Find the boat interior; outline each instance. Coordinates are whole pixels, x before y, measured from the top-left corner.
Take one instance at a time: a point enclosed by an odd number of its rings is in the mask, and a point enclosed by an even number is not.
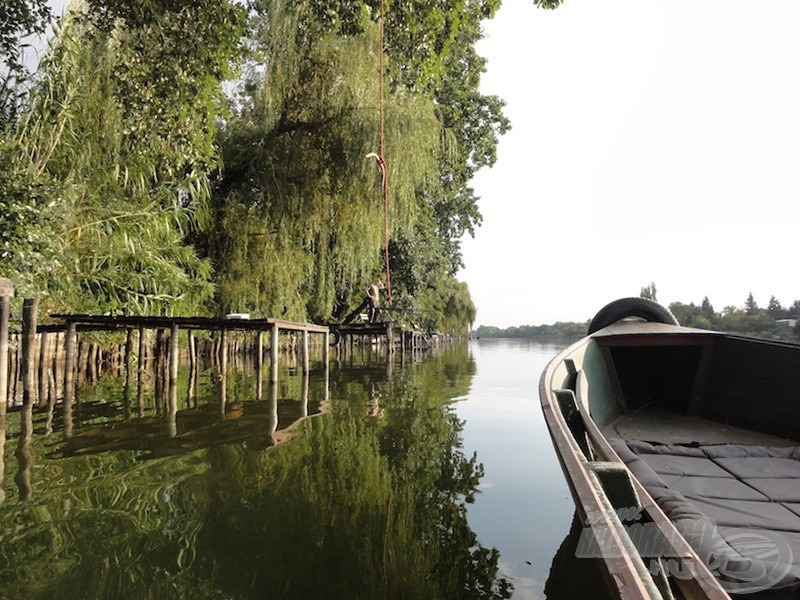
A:
[[[702,333],[682,335],[669,326],[650,327],[643,332],[618,337],[608,328],[594,339],[612,378],[617,380],[607,382],[615,391],[612,397],[590,394],[590,413],[606,433],[629,439],[669,442],[748,443],[778,445],[800,445],[800,352],[796,346],[775,341]],[[661,333],[647,333],[655,329]]]
[[[744,593],[749,598],[800,597],[800,350],[796,345],[685,329],[670,325],[621,323],[601,330],[571,358],[572,386],[583,411],[587,411],[612,448],[665,513],[678,526],[701,557],[718,566],[714,575],[726,581],[731,594]],[[760,545],[753,542],[753,532],[758,532]],[[761,552],[756,563],[750,560],[756,552]],[[712,525],[697,529],[700,522]],[[617,460],[600,456],[595,460]]]

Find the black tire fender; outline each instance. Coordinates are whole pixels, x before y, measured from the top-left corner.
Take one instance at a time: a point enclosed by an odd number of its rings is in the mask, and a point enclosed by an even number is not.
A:
[[[599,310],[589,324],[588,334],[592,334],[601,329],[626,318],[635,317],[651,322],[679,325],[678,321],[668,309],[653,301],[645,298],[630,297],[614,300]]]

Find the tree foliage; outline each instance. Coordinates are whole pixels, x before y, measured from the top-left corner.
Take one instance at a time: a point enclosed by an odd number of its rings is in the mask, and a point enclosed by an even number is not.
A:
[[[30,211],[45,203],[58,219],[28,221],[21,235],[34,242],[43,237],[45,247],[37,252],[48,258],[30,268],[25,246],[11,244],[4,258],[4,275],[10,275],[22,286],[46,296],[48,308],[59,310],[147,312],[180,312],[206,308],[212,289],[210,264],[200,259],[185,238],[204,213],[209,191],[208,174],[216,166],[215,125],[221,98],[219,85],[239,40],[238,9],[225,1],[198,8],[160,8],[155,4],[149,13],[140,5],[140,19],[130,22],[111,5],[105,12],[78,7],[67,17],[52,48],[40,68],[40,81],[32,93],[30,110],[14,125],[2,149],[16,179],[0,192],[6,205],[26,201],[8,191],[26,187],[49,191],[42,200],[35,193],[27,202]],[[207,48],[185,44],[189,33],[199,32],[216,43],[212,57]],[[14,213],[4,213],[2,219],[11,219]]]
[[[4,0],[0,7],[0,80],[0,132],[15,118],[25,97],[28,72],[24,60],[24,51],[31,46],[25,40],[30,36],[44,34],[52,16],[47,0]]]
[[[648,299],[654,302],[657,302],[657,291],[655,283],[651,282],[648,286],[641,287],[640,298]]]
[[[431,300],[453,286],[460,259],[457,240],[480,220],[475,197],[467,184],[475,169],[493,163],[497,136],[508,128],[498,99],[479,95],[478,82],[485,63],[474,53],[481,18],[493,15],[497,2],[430,2],[386,3],[385,141],[389,188],[388,204],[383,205],[380,168],[366,155],[379,152],[379,111],[380,107],[379,32],[377,2],[257,2],[253,5],[251,46],[254,59],[240,89],[238,103],[220,138],[225,169],[214,199],[212,220],[204,245],[220,271],[218,302],[223,309],[325,321],[339,317],[360,300],[365,284],[383,271],[384,223],[389,221],[391,278],[396,298],[413,310],[428,302],[441,312],[448,304]],[[460,307],[457,313],[463,318],[475,313]]]
[[[23,39],[29,35],[44,33],[52,13],[46,0],[5,0],[0,7],[0,54],[7,69],[19,69],[23,67],[21,54],[23,50]]]
[[[553,324],[531,325],[514,326],[506,328],[482,325],[473,332],[476,337],[497,338],[527,338],[550,339],[580,338],[586,335],[589,323],[588,322],[557,322]]]
[[[385,2],[385,43],[380,46],[379,0],[255,0],[246,8],[232,0],[86,0],[72,5],[41,65],[25,111],[10,118],[0,146],[0,201],[5,209],[0,217],[0,275],[12,276],[21,290],[40,295],[47,310],[177,314],[237,311],[302,320],[334,321],[360,300],[365,284],[384,272],[384,254],[388,247],[394,297],[426,326],[464,332],[476,314],[467,288],[455,279],[461,264],[459,239],[480,223],[477,199],[469,184],[476,170],[494,163],[497,138],[509,128],[499,98],[480,94],[479,83],[486,62],[475,52],[482,20],[493,17],[500,0]],[[3,44],[27,30],[44,30],[44,3],[14,1],[8,6],[25,8],[0,25]],[[384,204],[381,166],[373,158],[381,149],[379,109],[384,108],[385,154],[389,194]],[[235,85],[222,86],[245,65]]]

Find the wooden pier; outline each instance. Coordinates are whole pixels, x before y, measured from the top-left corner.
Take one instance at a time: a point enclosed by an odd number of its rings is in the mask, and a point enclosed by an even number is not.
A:
[[[408,329],[399,322],[388,321],[376,323],[360,323],[345,325],[331,325],[330,329],[333,336],[335,345],[345,351],[351,351],[356,342],[374,344],[385,344],[386,350],[390,355],[399,349],[402,353],[406,350],[420,350],[428,347],[429,338],[421,332]]]
[[[138,366],[137,382],[140,391],[147,357],[153,357],[156,370],[164,375],[162,386],[174,390],[178,375],[179,352],[187,347],[190,368],[196,365],[200,355],[210,357],[217,364],[221,377],[225,378],[229,357],[253,355],[259,374],[265,365],[265,348],[269,349],[270,383],[277,383],[279,370],[279,335],[285,332],[291,335],[288,343],[304,373],[309,371],[310,335],[318,336],[317,348],[321,348],[323,366],[328,369],[331,347],[340,355],[353,354],[355,346],[385,353],[389,359],[399,349],[402,361],[406,351],[417,352],[442,345],[447,338],[411,330],[396,321],[328,326],[269,318],[251,318],[242,314],[232,314],[224,318],[66,314],[51,314],[48,324],[37,324],[38,299],[24,299],[22,315],[22,333],[11,334],[9,330],[10,303],[14,290],[10,280],[0,278],[0,415],[5,414],[8,405],[44,402],[46,397],[63,399],[65,411],[70,411],[77,389],[83,377],[95,378],[102,367],[111,364],[124,369],[126,384],[134,370],[134,358]],[[85,344],[80,334],[116,331],[125,332],[124,346],[115,341],[110,349],[103,347],[90,338]],[[185,330],[188,343],[180,345],[178,339]],[[212,336],[197,336],[197,331],[210,332]],[[258,376],[259,396],[261,380]]]
[[[188,331],[189,360],[192,365],[197,359],[197,347],[193,332],[200,330],[219,332],[219,341],[215,354],[218,359],[221,377],[226,378],[229,350],[228,333],[232,331],[247,331],[256,333],[256,340],[253,352],[258,372],[262,370],[264,353],[264,333],[270,333],[270,383],[277,383],[278,376],[279,335],[281,331],[300,333],[302,337],[300,358],[303,374],[309,371],[309,334],[315,334],[323,336],[322,350],[323,364],[327,366],[329,358],[329,329],[325,326],[267,318],[252,319],[240,317],[230,318],[134,316],[124,316],[57,314],[50,317],[63,321],[60,325],[42,326],[36,329],[40,333],[66,330],[65,344],[66,358],[65,372],[66,376],[64,399],[65,405],[71,403],[74,392],[74,386],[71,380],[75,341],[78,332],[126,330],[127,334],[125,360],[127,373],[130,364],[131,334],[137,329],[139,333],[139,356],[143,353],[142,345],[146,330],[155,330],[160,338],[169,330],[168,349],[166,353],[168,358],[169,388],[173,389],[178,376],[179,354],[178,340],[181,330]],[[139,379],[143,362],[139,361]]]

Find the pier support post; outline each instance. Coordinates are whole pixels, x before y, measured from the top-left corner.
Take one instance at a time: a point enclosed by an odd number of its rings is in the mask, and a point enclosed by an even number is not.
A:
[[[263,396],[263,343],[264,331],[257,331],[255,353],[256,364],[256,399],[260,401]]]
[[[48,334],[44,332],[40,334],[39,347],[38,382],[38,405],[43,406],[47,404],[48,376],[48,366],[49,362],[48,358],[49,342],[49,338]]]
[[[124,405],[124,416],[125,420],[129,419],[131,414],[130,407],[131,391],[130,387],[131,383],[131,373],[133,349],[133,330],[130,328],[126,328],[126,339],[124,349],[124,387],[123,391]]]
[[[74,399],[74,368],[76,337],[76,322],[68,322],[65,337],[65,369],[64,398],[63,402],[64,418],[64,434],[67,439],[72,436],[72,407]]]
[[[273,323],[271,330],[271,339],[270,346],[271,366],[270,382],[274,384],[278,381],[278,363],[279,349],[278,345],[279,341],[279,327],[277,323]]]
[[[23,405],[36,404],[35,374],[35,356],[38,298],[28,298],[23,300],[23,311],[22,366],[23,388]]]
[[[173,323],[170,330],[169,363],[168,404],[168,417],[167,421],[168,425],[168,433],[169,437],[175,437],[177,433],[176,421],[177,409],[177,395],[178,373],[179,356],[178,343],[179,328],[177,324]]]
[[[193,331],[189,330],[187,335],[188,337],[188,354],[189,358],[190,372],[193,372],[196,366],[197,356],[197,341]]]
[[[139,417],[143,417],[144,407],[144,380],[145,358],[145,329],[141,326],[138,330],[138,345],[137,368],[137,413]]]
[[[227,400],[227,381],[228,359],[228,333],[226,329],[222,329],[220,336],[220,346],[219,353],[220,361],[219,365],[220,371],[220,388],[219,392],[220,398],[221,413],[224,417]]]
[[[387,322],[385,326],[385,330],[387,349],[387,354],[391,356],[394,352],[394,330],[392,322]]]
[[[9,279],[0,279],[0,415],[6,415],[8,396],[8,358],[9,326],[10,298],[14,292],[13,286]]]
[[[309,373],[309,331],[304,329],[302,332],[302,355],[301,359],[302,367],[302,373]]]

